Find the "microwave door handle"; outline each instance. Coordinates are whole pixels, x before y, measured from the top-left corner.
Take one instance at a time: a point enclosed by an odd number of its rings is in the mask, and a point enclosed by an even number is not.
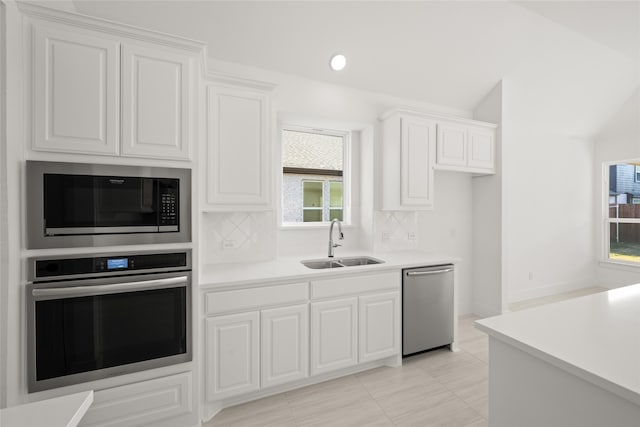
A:
[[[139,291],[172,287],[186,286],[188,283],[188,276],[180,276],[176,277],[145,281],[120,283],[106,285],[84,286],[55,288],[33,289],[32,292],[33,297],[44,299],[59,299],[71,297],[76,297],[108,294]]]

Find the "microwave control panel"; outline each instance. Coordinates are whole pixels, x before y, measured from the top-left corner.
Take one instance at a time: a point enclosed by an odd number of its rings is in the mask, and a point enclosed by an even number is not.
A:
[[[160,199],[160,226],[177,226],[179,223],[179,208],[178,210],[179,203],[178,184],[177,180],[169,179],[163,179],[159,181],[160,187],[159,195]]]

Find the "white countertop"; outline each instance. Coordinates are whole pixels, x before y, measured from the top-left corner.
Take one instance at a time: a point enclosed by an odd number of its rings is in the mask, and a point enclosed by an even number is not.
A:
[[[476,321],[477,328],[506,343],[514,346],[632,402],[640,406],[640,283],[578,298]]]
[[[224,288],[247,284],[264,283],[272,283],[276,281],[309,280],[329,276],[389,270],[461,262],[458,258],[447,256],[441,256],[419,251],[403,251],[387,253],[374,253],[361,251],[356,253],[337,253],[335,259],[353,256],[369,256],[383,261],[385,263],[361,266],[354,266],[330,269],[310,269],[299,262],[305,260],[327,258],[320,255],[281,257],[268,261],[258,262],[215,264],[209,264],[201,266],[200,288]]]
[[[88,391],[15,406],[0,410],[0,426],[5,427],[76,427],[93,402],[93,391]]]

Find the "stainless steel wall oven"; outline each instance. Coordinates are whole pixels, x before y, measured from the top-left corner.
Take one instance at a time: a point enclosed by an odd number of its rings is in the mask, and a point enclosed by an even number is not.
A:
[[[28,249],[43,248],[82,247],[133,244],[189,242],[191,238],[190,215],[191,171],[187,169],[159,168],[109,165],[27,161],[27,245]]]
[[[29,283],[27,287],[28,391],[34,392],[188,361],[192,360],[191,307],[191,251],[155,251],[120,254],[101,254],[88,257],[61,258],[29,258]]]

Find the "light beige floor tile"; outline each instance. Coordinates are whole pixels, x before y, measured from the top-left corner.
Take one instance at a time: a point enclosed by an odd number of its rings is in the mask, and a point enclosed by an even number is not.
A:
[[[475,361],[475,363],[457,367],[457,368],[446,372],[442,371],[434,375],[434,378],[446,387],[456,393],[463,393],[468,389],[485,381],[488,379],[488,366],[486,363],[479,361]]]
[[[368,401],[373,401],[373,399],[360,382],[353,377],[348,381],[330,381],[331,384],[323,383],[287,393],[287,399],[294,418],[299,419],[331,412],[356,403]]]
[[[485,419],[476,411],[459,398],[450,393],[447,398],[438,402],[434,405],[425,404],[417,407],[412,411],[401,416],[392,418],[395,425],[400,427],[405,426],[423,426],[436,427],[440,426],[455,427],[463,427],[478,421]]]
[[[467,352],[476,357],[480,355],[483,356],[488,352],[488,336],[483,334],[483,336],[465,340],[459,342],[459,346],[462,350]]]
[[[432,376],[443,375],[468,365],[473,365],[478,363],[478,359],[472,355],[464,351],[452,352],[446,349],[439,349],[406,359],[404,363],[419,367]]]
[[[377,404],[372,400],[365,400],[348,405],[332,411],[328,411],[323,413],[296,418],[296,422],[299,427],[316,426],[329,426],[352,427],[367,426],[392,427],[393,423],[391,421]]]
[[[287,401],[283,395],[278,395],[270,397],[223,409],[223,410],[207,423],[203,424],[203,427],[251,426],[271,426],[275,427],[284,426],[295,426],[295,421]]]
[[[396,393],[412,387],[427,387],[432,384],[437,384],[433,377],[428,374],[423,370],[415,366],[404,366],[396,368],[383,367],[375,369],[358,374],[356,377],[372,397],[376,398],[381,397]]]
[[[429,408],[436,407],[455,396],[442,385],[434,381],[434,382],[428,385],[422,385],[407,387],[400,391],[390,394],[380,396],[375,399],[378,404],[394,423],[396,418],[412,413],[421,408]]]
[[[464,426],[465,427],[488,427],[489,425],[487,419],[483,419]]]

